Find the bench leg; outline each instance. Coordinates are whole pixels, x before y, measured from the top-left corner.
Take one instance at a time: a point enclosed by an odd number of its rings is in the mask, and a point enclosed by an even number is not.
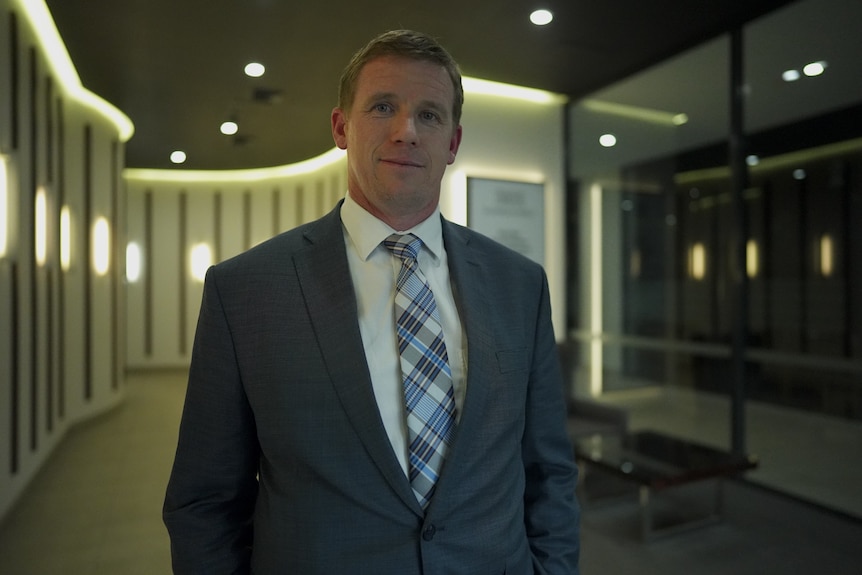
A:
[[[654,533],[653,528],[653,522],[650,487],[646,486],[640,486],[639,491],[639,497],[641,517],[641,536],[643,541],[648,541],[652,538]]]
[[[672,535],[677,533],[715,524],[721,521],[723,513],[724,498],[723,491],[723,480],[719,478],[715,481],[714,490],[713,507],[706,515],[681,521],[677,523],[656,529],[655,524],[653,494],[648,486],[640,486],[641,537],[644,542],[649,542],[656,539]]]

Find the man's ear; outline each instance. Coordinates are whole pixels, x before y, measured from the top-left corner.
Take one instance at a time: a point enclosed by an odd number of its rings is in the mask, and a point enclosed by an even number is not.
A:
[[[331,119],[331,126],[333,138],[337,147],[343,150],[347,149],[347,144],[346,125],[347,121],[346,116],[340,108],[337,107],[332,110]]]
[[[447,164],[450,165],[454,162],[461,142],[462,136],[462,126],[459,124],[453,133],[450,143],[449,156]]]

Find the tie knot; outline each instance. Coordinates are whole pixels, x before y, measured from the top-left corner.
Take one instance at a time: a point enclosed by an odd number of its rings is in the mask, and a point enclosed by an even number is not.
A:
[[[422,245],[421,239],[412,234],[392,234],[383,241],[384,245],[397,257],[403,260],[416,260]]]

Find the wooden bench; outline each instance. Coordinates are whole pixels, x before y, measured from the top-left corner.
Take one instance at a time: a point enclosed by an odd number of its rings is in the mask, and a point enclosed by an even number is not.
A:
[[[593,499],[586,486],[587,476],[596,470],[638,487],[641,514],[641,537],[646,542],[658,537],[717,522],[721,519],[723,507],[722,480],[755,468],[758,463],[756,456],[738,455],[654,431],[638,431],[624,434],[596,434],[573,439],[576,458],[580,464],[582,477],[579,486],[580,498],[587,504]],[[653,499],[656,492],[694,483],[705,480],[715,480],[715,496],[710,511],[705,515],[686,519],[661,528],[655,525]]]

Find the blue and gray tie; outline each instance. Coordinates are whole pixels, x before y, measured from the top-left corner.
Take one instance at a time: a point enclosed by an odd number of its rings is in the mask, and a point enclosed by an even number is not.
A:
[[[415,494],[422,508],[426,508],[431,498],[454,432],[456,408],[450,368],[438,309],[430,288],[418,265],[417,257],[422,245],[421,239],[411,234],[404,235],[392,234],[383,243],[402,263],[396,282],[395,307],[395,321],[405,398],[409,448],[409,478]]]

